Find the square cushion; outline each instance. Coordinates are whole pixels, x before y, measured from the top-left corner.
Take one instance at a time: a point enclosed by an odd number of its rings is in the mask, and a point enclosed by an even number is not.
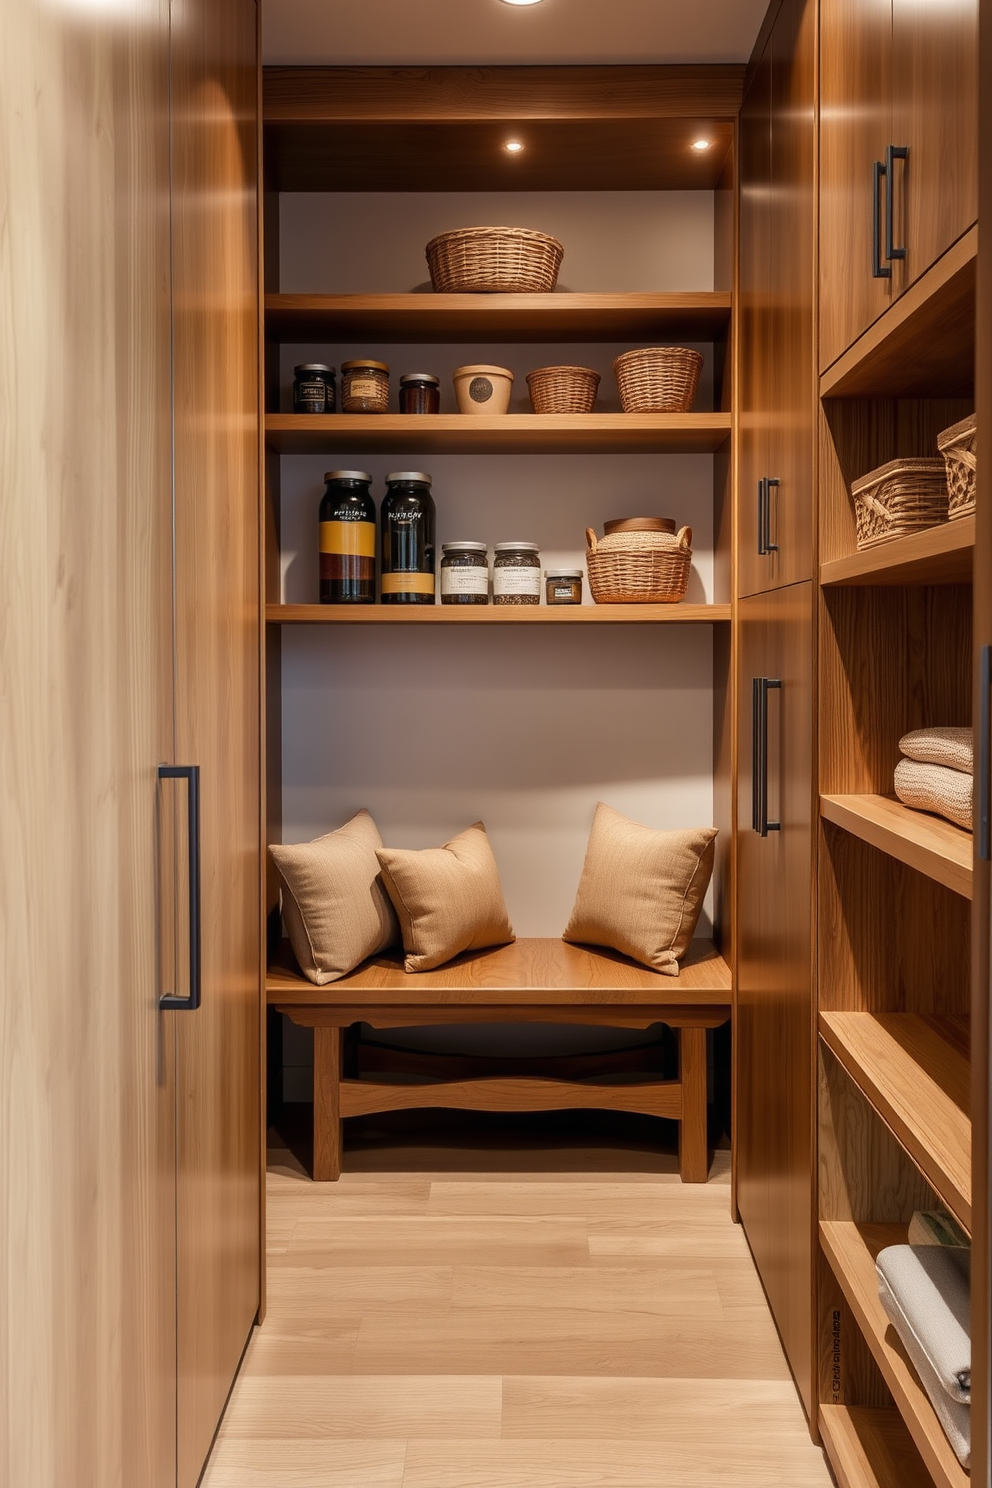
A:
[[[398,917],[406,956],[406,972],[431,970],[464,951],[509,943],[516,939],[506,911],[497,866],[483,824],[478,822],[439,848],[418,851],[380,848],[377,853],[383,880]]]
[[[383,843],[370,813],[361,810],[344,826],[307,844],[273,845],[269,849],[283,884],[283,917],[293,950],[305,976],[317,985],[325,985],[346,975],[365,959],[380,953],[398,940],[398,926],[380,877],[376,851]]]
[[[656,830],[636,823],[602,802],[596,810],[575,903],[563,940],[612,948],[664,974],[678,976],[680,960],[690,944],[712,872],[717,829],[710,827],[680,830]]]

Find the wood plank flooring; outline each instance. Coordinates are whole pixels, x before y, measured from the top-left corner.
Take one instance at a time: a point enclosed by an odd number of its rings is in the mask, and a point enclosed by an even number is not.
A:
[[[267,1318],[254,1335],[201,1488],[827,1488],[831,1481],[820,1450],[813,1446],[741,1231],[729,1218],[729,1153],[717,1152],[709,1184],[682,1186],[670,1158],[633,1154],[629,1171],[590,1172],[573,1151],[540,1153],[546,1172],[527,1171],[518,1154],[479,1154],[475,1171],[458,1172],[473,1159],[425,1150],[415,1155],[424,1171],[410,1171],[410,1153],[393,1165],[357,1151],[338,1184],[313,1185],[285,1150],[272,1153],[268,1184],[269,1294]]]

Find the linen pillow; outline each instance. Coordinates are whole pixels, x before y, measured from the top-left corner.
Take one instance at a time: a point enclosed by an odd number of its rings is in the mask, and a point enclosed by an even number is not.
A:
[[[478,822],[439,848],[423,850],[378,849],[376,855],[382,871],[382,878],[399,920],[407,972],[428,971],[462,952],[508,943],[516,939],[506,911],[497,866],[482,822]]]
[[[947,767],[969,774],[973,774],[973,738],[971,728],[957,727],[929,727],[909,732],[899,740],[900,753],[913,760]]]
[[[710,827],[682,830],[656,830],[636,823],[604,803],[597,805],[575,904],[563,937],[566,941],[610,947],[664,974],[678,977],[680,961],[692,938],[712,872],[717,829]]]
[[[379,954],[398,939],[398,928],[388,895],[383,888],[375,852],[383,843],[371,815],[364,808],[342,827],[306,844],[269,846],[283,886],[283,915],[292,948],[306,978],[320,986],[340,979],[368,957]]]

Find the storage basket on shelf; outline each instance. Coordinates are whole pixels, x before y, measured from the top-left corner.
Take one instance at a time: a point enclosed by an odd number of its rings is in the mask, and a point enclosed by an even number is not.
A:
[[[667,520],[641,518],[627,523],[606,525],[618,527],[599,541],[592,529],[587,529],[587,562],[590,590],[595,603],[677,603],[685,597],[692,557],[692,530],[684,526],[676,535]]]
[[[948,518],[952,520],[972,514],[976,508],[977,466],[977,416],[973,414],[939,433],[937,444],[945,464],[948,493]]]
[[[618,385],[622,408],[625,413],[682,413],[690,411],[696,394],[703,358],[699,352],[682,347],[661,347],[627,351],[616,358],[613,365]]]
[[[600,379],[599,373],[590,368],[563,365],[536,369],[527,374],[527,379],[533,412],[539,414],[591,413],[595,405]]]
[[[920,457],[893,460],[855,481],[852,486],[857,528],[857,546],[860,550],[945,522],[948,515],[948,497],[944,461],[940,458]]]
[[[439,293],[548,293],[554,290],[564,251],[562,244],[552,236],[527,229],[508,227],[478,227],[455,230],[440,234],[427,244],[426,253],[433,290]]]

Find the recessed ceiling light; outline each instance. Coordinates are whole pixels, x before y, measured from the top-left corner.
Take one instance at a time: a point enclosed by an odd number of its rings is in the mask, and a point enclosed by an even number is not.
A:
[[[539,3],[539,0],[504,0],[504,3],[515,5],[529,5]]]
[[[692,142],[692,150],[702,153],[710,149],[712,145],[712,140],[705,138],[699,138]]]
[[[511,139],[504,143],[503,148],[507,153],[516,154],[524,151],[524,143],[515,139]]]

